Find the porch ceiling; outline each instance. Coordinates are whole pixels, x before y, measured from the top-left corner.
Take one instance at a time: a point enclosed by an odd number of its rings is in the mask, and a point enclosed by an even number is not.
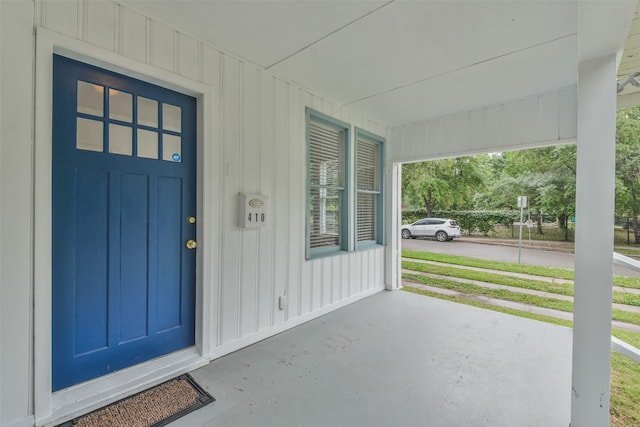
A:
[[[619,82],[624,82],[632,73],[640,72],[640,16],[636,10],[630,31],[624,47],[624,53],[617,73]],[[627,107],[640,105],[640,88],[628,83],[619,95],[618,102],[618,107]],[[640,82],[640,76],[636,78]]]
[[[392,126],[523,97],[576,84],[578,1],[417,1],[403,0],[381,1],[266,1],[124,0],[127,4],[237,56],[248,60],[337,103]],[[606,28],[601,28],[599,39],[608,38]]]

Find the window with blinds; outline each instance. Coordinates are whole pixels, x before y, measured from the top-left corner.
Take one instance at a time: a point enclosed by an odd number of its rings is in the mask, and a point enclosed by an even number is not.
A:
[[[307,123],[308,129],[308,175],[309,188],[308,199],[308,243],[309,255],[342,249],[346,225],[343,219],[344,214],[346,191],[346,161],[345,157],[348,129],[337,123],[333,123],[330,119],[309,114]]]
[[[381,242],[379,228],[380,220],[379,216],[382,210],[381,189],[381,155],[382,139],[375,139],[362,130],[356,129],[356,136],[356,215],[356,237],[358,243],[370,242],[374,243]]]

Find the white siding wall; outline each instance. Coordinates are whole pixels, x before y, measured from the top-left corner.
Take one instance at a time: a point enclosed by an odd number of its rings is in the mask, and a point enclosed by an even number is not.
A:
[[[391,129],[389,141],[392,162],[407,162],[495,151],[529,148],[536,146],[575,141],[576,135],[576,85],[559,90],[516,101],[486,107],[481,109],[439,117],[402,126]]]
[[[32,295],[31,276],[32,230],[31,225],[33,174],[32,165],[33,143],[33,83],[32,74],[33,52],[33,4],[29,2],[0,2],[0,104],[0,325],[0,425],[5,426],[14,423],[23,423],[31,412],[32,404],[31,376],[32,360],[31,346],[32,334]]]
[[[0,2],[2,69],[0,164],[0,234],[2,238],[0,245],[0,341],[2,348],[0,363],[0,425],[28,425],[33,422],[32,384],[33,330],[32,320],[33,260],[32,252],[34,168],[33,164],[34,96],[34,27],[40,27],[94,45],[97,58],[102,50],[112,52],[208,85],[218,95],[210,117],[203,118],[211,124],[213,151],[220,157],[208,162],[217,168],[204,174],[212,182],[202,182],[201,196],[211,199],[212,213],[210,218],[201,218],[198,224],[211,230],[211,258],[202,261],[213,279],[205,284],[212,306],[212,355],[220,355],[219,349],[233,349],[234,342],[248,343],[283,328],[341,303],[384,288],[384,247],[311,261],[304,260],[305,234],[305,106],[310,107],[379,135],[386,136],[385,127],[348,112],[247,62],[241,60],[128,8],[110,1],[57,0],[29,2]],[[237,196],[238,192],[261,193],[269,197],[269,223],[265,229],[244,230],[237,227]],[[288,304],[285,310],[278,310],[278,297],[287,295]]]

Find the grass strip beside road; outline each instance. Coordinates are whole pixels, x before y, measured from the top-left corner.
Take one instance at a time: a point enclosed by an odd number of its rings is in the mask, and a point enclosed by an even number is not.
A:
[[[515,302],[568,312],[573,312],[573,303],[569,301],[510,291],[505,289],[493,289],[471,284],[458,282],[450,280],[432,278],[417,274],[403,273],[403,278],[419,283],[438,288],[447,289],[471,295],[479,295],[502,300]],[[640,323],[640,315],[638,320]]]
[[[573,296],[574,292],[573,285],[565,284],[515,277],[506,275],[439,265],[417,262],[403,261],[401,266],[405,269],[444,276],[463,278],[465,279],[519,288],[528,289],[567,296]],[[640,306],[640,295],[621,292],[617,291],[613,291],[613,303],[635,306]]]
[[[465,266],[516,273],[526,274],[538,276],[570,280],[574,280],[574,271],[569,269],[538,266],[506,262],[459,256],[407,250],[402,250],[402,257],[445,263],[448,264]],[[640,289],[640,278],[633,278],[621,276],[613,276],[613,284],[617,286],[631,288]]]
[[[554,283],[522,278],[493,273],[474,270],[470,270],[440,265],[423,263],[419,262],[403,261],[401,266],[406,269],[445,276],[455,277],[482,282],[534,290],[569,296],[573,296],[573,285]]]
[[[637,247],[632,247],[624,246],[617,244],[614,247],[614,251],[620,254],[626,255],[629,256],[636,256],[636,257],[640,255],[640,252]]]
[[[406,283],[402,290],[408,292],[427,296],[435,298],[449,301],[503,313],[545,322],[561,326],[572,327],[572,321],[538,314],[500,306],[493,305],[465,295],[457,295],[453,296],[441,294],[437,292],[415,288]]]
[[[471,295],[479,295],[497,299],[525,304],[568,312],[573,312],[573,303],[569,301],[560,300],[552,298],[511,291],[503,289],[493,289],[471,284],[457,282],[450,280],[431,278],[418,274],[404,273],[402,277],[418,283]],[[640,325],[640,314],[616,309],[612,309],[612,319],[618,321]]]
[[[612,329],[612,335],[634,346],[635,347],[640,349],[640,334],[633,332],[620,330],[618,329]]]
[[[640,314],[613,308],[612,313],[612,320],[614,320],[633,324],[640,325]]]
[[[575,278],[572,270],[566,269],[537,266],[507,262],[488,260],[461,256],[432,253],[407,250],[402,250],[402,256],[406,258],[411,258],[457,265],[476,267],[486,269],[533,275],[571,280]]]
[[[631,288],[636,289],[640,289],[640,278],[628,277],[623,276],[619,276],[613,275],[613,285],[621,287]]]

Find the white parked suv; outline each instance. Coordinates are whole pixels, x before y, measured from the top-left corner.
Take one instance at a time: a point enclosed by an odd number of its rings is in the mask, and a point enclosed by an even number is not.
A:
[[[455,220],[439,218],[423,218],[411,224],[402,226],[401,231],[401,235],[404,239],[420,237],[435,237],[438,241],[442,242],[450,240],[461,235],[460,229]]]

